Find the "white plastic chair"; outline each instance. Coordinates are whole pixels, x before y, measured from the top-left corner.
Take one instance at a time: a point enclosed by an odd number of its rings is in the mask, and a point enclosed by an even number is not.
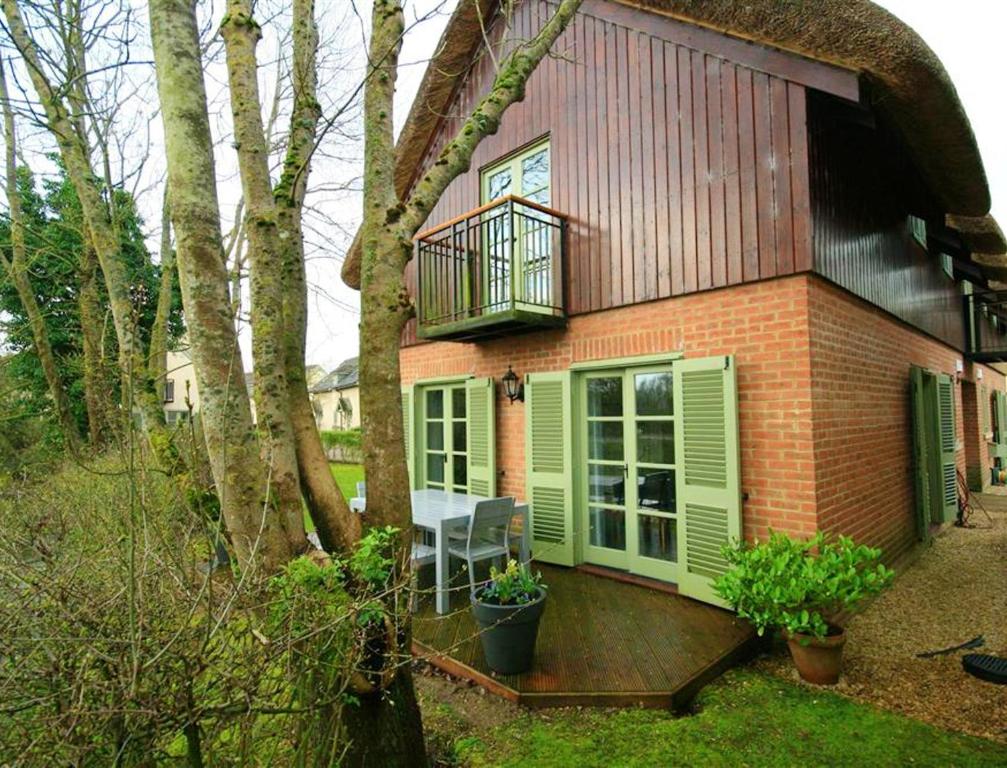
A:
[[[363,513],[366,509],[366,481],[358,481],[356,484],[356,496],[350,499],[349,503],[349,507],[352,512]]]
[[[450,555],[465,560],[467,564],[470,583],[470,591],[474,593],[476,589],[474,570],[475,563],[499,558],[505,566],[510,553],[510,527],[514,512],[515,501],[512,496],[478,501],[473,512],[466,539],[462,542],[458,540],[448,540],[448,551]]]

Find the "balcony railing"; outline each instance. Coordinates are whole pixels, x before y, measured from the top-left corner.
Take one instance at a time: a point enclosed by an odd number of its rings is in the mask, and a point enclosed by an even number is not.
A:
[[[963,297],[964,302],[967,355],[971,360],[982,362],[1007,362],[1007,290],[976,291]]]
[[[423,338],[470,339],[565,323],[563,300],[563,272],[567,221],[564,215],[532,201],[508,195],[416,236],[418,333]]]

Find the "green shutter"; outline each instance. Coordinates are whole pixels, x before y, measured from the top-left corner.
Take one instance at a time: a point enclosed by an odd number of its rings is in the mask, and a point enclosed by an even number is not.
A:
[[[979,404],[981,423],[981,427],[983,438],[989,431],[990,425],[989,412],[990,406],[988,393],[985,385],[979,385]]]
[[[955,445],[956,439],[954,404],[954,386],[951,377],[946,374],[939,374],[937,382],[939,425],[940,429],[941,485],[942,494],[941,519],[935,522],[947,523],[955,519],[958,511]]]
[[[468,438],[467,455],[468,468],[467,473],[469,492],[478,496],[492,497],[496,495],[495,428],[495,393],[494,380],[491,378],[467,380],[466,385],[467,419],[467,434]]]
[[[924,373],[922,369],[914,366],[911,370],[910,390],[913,424],[913,451],[914,465],[916,525],[918,538],[925,541],[928,537],[931,514],[931,503],[930,492],[931,486],[928,438],[931,433],[927,425],[925,400]]]
[[[525,385],[526,449],[526,483],[528,500],[531,506],[532,549],[536,560],[569,566],[574,564],[573,487],[571,411],[571,378],[569,372],[528,374]]]
[[[416,440],[416,432],[414,414],[415,388],[411,386],[404,386],[401,391],[403,426],[403,432],[405,447],[406,461],[410,479],[410,487],[416,489],[416,474],[414,465],[416,452],[415,444]]]
[[[678,543],[679,593],[723,607],[724,603],[713,590],[712,581],[728,568],[721,547],[742,536],[740,473],[736,375],[733,356],[712,357],[674,362],[675,435],[677,498],[678,513],[682,520]]]
[[[1007,443],[1007,393],[1002,390],[996,390],[996,430],[995,441],[1002,445]]]

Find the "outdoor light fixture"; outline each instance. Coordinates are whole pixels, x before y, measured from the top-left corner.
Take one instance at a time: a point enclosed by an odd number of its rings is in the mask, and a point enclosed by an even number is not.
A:
[[[509,364],[507,373],[502,378],[504,389],[506,395],[512,404],[516,400],[524,401],[524,386],[517,375],[513,371]]]

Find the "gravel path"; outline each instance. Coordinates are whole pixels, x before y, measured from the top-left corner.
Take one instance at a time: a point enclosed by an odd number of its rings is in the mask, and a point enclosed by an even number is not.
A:
[[[987,495],[980,497],[995,521],[991,528],[981,512],[971,519],[986,528],[953,528],[934,539],[932,548],[897,576],[895,586],[849,623],[844,673],[836,692],[947,728],[1007,743],[1007,686],[989,684],[965,674],[960,663],[964,651],[927,659],[915,658],[918,652],[947,648],[984,634],[986,644],[975,652],[1007,656],[1007,495]],[[758,666],[789,679],[798,679],[784,648],[757,662]]]

